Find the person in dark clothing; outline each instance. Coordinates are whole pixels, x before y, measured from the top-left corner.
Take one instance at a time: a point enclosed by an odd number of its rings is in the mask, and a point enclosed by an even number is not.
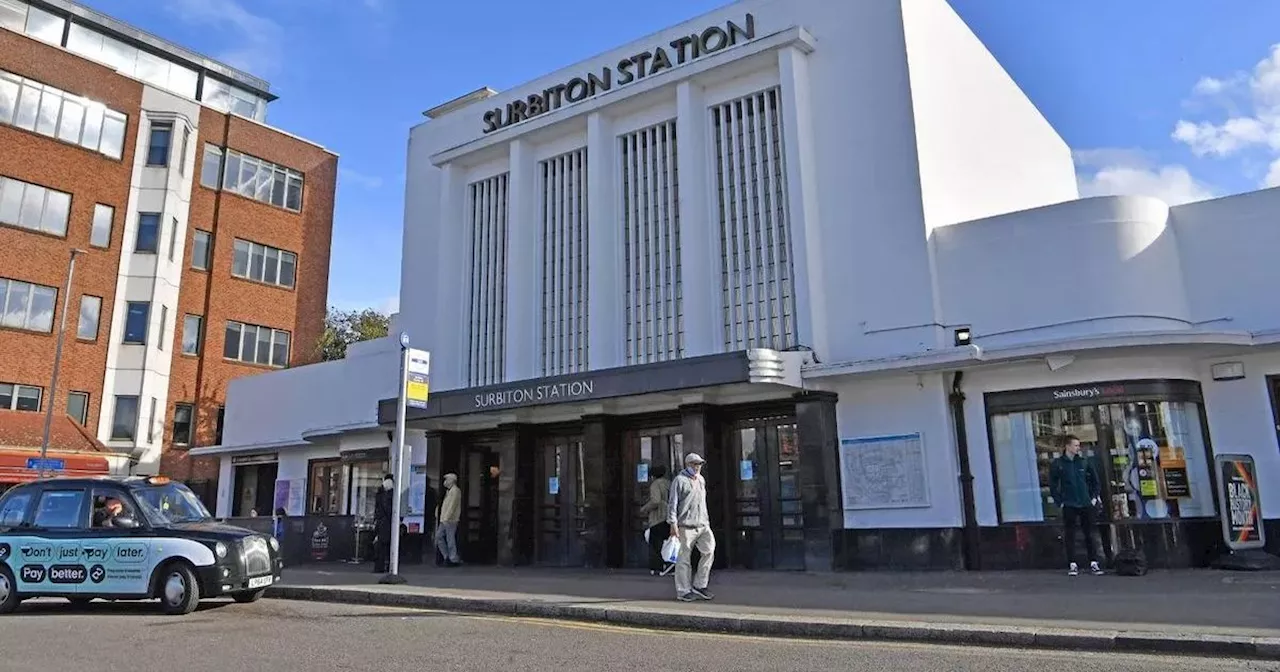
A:
[[[423,535],[426,540],[434,540],[436,518],[438,503],[438,493],[431,485],[430,479],[428,475],[425,479],[425,500],[423,510],[425,514],[423,518]],[[436,566],[441,566],[444,562],[443,558],[439,553],[434,543],[430,542]]]
[[[647,521],[649,553],[649,568],[652,576],[666,576],[676,565],[664,561],[661,552],[662,546],[670,535],[670,526],[666,519],[671,485],[671,481],[667,476],[667,466],[659,464],[654,466],[649,473],[652,479],[649,488],[649,500],[641,507],[641,513],[647,516]]]
[[[393,489],[394,482],[392,475],[388,474],[384,477],[383,485],[376,495],[374,517],[374,573],[385,573],[389,571],[390,549],[392,531],[394,527],[392,523]]]
[[[1054,460],[1050,468],[1050,495],[1061,507],[1063,522],[1063,542],[1070,575],[1075,577],[1080,573],[1075,554],[1075,534],[1078,527],[1084,537],[1091,573],[1095,575],[1103,574],[1099,561],[1099,557],[1093,535],[1095,524],[1094,507],[1099,503],[1101,494],[1099,478],[1090,459],[1080,455],[1080,440],[1075,436],[1067,435],[1062,440],[1063,454]]]

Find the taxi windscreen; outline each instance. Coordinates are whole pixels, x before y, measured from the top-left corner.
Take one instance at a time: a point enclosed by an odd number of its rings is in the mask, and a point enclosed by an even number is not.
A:
[[[161,525],[203,521],[213,519],[212,515],[195,494],[184,485],[177,483],[170,483],[162,485],[144,486],[134,490],[135,497],[153,523]]]

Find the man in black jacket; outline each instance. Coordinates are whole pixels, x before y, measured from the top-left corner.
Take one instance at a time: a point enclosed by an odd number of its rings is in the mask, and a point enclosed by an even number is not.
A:
[[[1079,575],[1079,567],[1075,559],[1075,531],[1078,526],[1083,535],[1090,562],[1090,572],[1095,575],[1103,574],[1093,536],[1095,523],[1094,508],[1100,501],[1100,482],[1091,460],[1080,454],[1080,441],[1076,436],[1066,435],[1062,440],[1063,454],[1054,460],[1050,468],[1050,495],[1060,505],[1064,527],[1063,540],[1070,576]]]
[[[386,474],[382,486],[375,498],[374,523],[374,573],[385,573],[389,571],[389,567],[391,536],[393,528],[392,520],[393,490],[394,481],[392,475]]]

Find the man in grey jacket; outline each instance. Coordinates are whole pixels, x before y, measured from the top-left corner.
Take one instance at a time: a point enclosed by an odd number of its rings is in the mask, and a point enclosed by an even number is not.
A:
[[[685,468],[673,479],[670,489],[667,521],[670,525],[670,537],[680,540],[680,548],[675,574],[677,598],[681,601],[711,600],[714,596],[708,590],[709,577],[714,558],[715,538],[710,528],[706,498],[706,481],[700,474],[705,461],[694,452],[685,457]],[[691,582],[691,555],[695,546],[700,554],[700,562]]]

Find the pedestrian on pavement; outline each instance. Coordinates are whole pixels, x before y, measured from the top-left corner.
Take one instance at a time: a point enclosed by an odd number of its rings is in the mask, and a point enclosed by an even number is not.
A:
[[[671,486],[671,481],[667,476],[668,471],[666,465],[655,465],[650,472],[652,480],[649,486],[649,500],[641,507],[641,513],[647,515],[647,524],[650,572],[652,576],[665,576],[674,568],[673,564],[665,562],[661,553],[662,544],[670,537],[670,526],[667,519]]]
[[[1050,496],[1060,505],[1063,522],[1063,542],[1070,576],[1076,576],[1080,573],[1075,553],[1075,532],[1078,527],[1084,538],[1092,575],[1100,575],[1104,573],[1099,564],[1099,557],[1093,535],[1095,526],[1094,508],[1100,501],[1101,494],[1099,478],[1090,458],[1080,455],[1080,441],[1075,435],[1065,435],[1062,440],[1063,454],[1054,460],[1050,468]]]
[[[437,516],[435,536],[436,547],[444,558],[447,566],[455,567],[461,564],[457,548],[456,533],[461,514],[461,506],[462,494],[457,484],[458,476],[454,473],[449,473],[444,476],[443,485],[446,491]]]
[[[394,526],[392,522],[393,496],[394,480],[392,474],[386,474],[381,487],[375,497],[374,520],[374,573],[385,573],[389,571],[391,537]]]
[[[669,537],[678,539],[680,547],[675,574],[677,599],[686,602],[698,600],[711,600],[715,596],[707,590],[714,557],[715,538],[710,528],[706,496],[706,480],[701,474],[705,461],[695,452],[685,456],[685,467],[671,483],[667,520],[670,526]],[[691,555],[695,547],[701,555],[696,573],[691,579]]]
[[[426,539],[431,540],[432,555],[436,557],[436,566],[441,565],[443,561],[435,546],[435,524],[439,503],[437,491],[431,485],[430,476],[424,476],[425,486],[425,500],[423,509],[425,513],[423,534]]]

